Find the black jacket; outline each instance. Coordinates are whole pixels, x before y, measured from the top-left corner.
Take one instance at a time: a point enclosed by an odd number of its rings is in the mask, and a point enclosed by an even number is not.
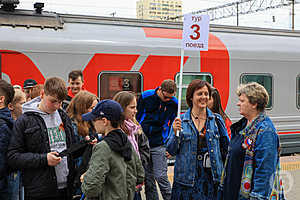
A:
[[[62,109],[66,111],[66,110],[70,103],[72,99],[72,97],[68,95],[66,99],[62,102]]]
[[[8,108],[6,107],[7,108],[0,109],[0,199],[6,199],[10,196],[8,193],[8,177],[10,172],[8,168],[7,159],[7,152],[10,136],[11,138],[13,124],[13,120],[11,116],[11,114]]]
[[[5,177],[6,177],[8,173],[7,164],[7,160],[6,155],[9,142],[11,135],[13,124],[13,120],[11,116],[11,114],[8,108],[6,107],[7,108],[0,109],[0,181]],[[0,182],[0,191],[1,189],[2,184]]]
[[[132,148],[131,144],[126,135],[121,129],[115,129],[107,134],[104,138],[103,140],[107,143],[111,150],[119,154],[123,157],[125,161],[130,161],[132,158]]]
[[[150,160],[150,151],[149,142],[147,137],[143,132],[141,133],[135,134],[135,138],[138,144],[139,154],[140,152],[140,157],[142,164],[145,170]]]
[[[15,123],[8,150],[8,160],[9,166],[22,171],[22,179],[25,190],[25,197],[32,198],[38,198],[53,197],[57,196],[57,185],[55,169],[56,168],[48,166],[47,155],[50,151],[48,135],[46,125],[42,117],[34,112],[27,112],[20,116]],[[64,111],[58,110],[63,123],[66,136],[67,149],[75,142],[75,139],[71,123],[71,121]],[[73,192],[72,184],[74,177],[74,164],[72,156],[68,156],[68,166],[69,170],[68,181],[68,195],[70,200]]]

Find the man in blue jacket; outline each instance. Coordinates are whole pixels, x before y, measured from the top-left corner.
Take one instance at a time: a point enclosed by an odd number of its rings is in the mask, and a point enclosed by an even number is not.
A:
[[[176,116],[178,104],[177,100],[174,96],[176,92],[176,83],[172,80],[164,80],[161,85],[161,86],[155,89],[144,91],[138,101],[137,110],[138,108],[137,118],[149,140],[151,160],[146,170],[145,192],[147,200],[157,200],[158,197],[155,180],[156,180],[160,188],[164,200],[169,200],[171,197],[171,188],[169,180],[168,182],[167,169],[167,155],[166,148],[165,144],[169,134],[169,128]]]
[[[17,191],[17,188],[13,188],[14,183],[15,183],[13,179],[14,179],[13,174],[10,174],[8,169],[7,154],[8,147],[13,125],[13,119],[12,119],[10,110],[8,109],[8,105],[10,104],[13,99],[15,93],[12,85],[3,80],[0,80],[0,199],[3,200],[13,199],[13,195],[16,195]],[[16,191],[12,190],[16,189]]]

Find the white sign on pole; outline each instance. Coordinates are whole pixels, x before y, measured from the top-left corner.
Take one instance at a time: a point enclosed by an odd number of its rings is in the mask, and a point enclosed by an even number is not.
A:
[[[184,14],[183,33],[182,47],[185,51],[186,50],[207,51],[208,49],[209,25],[209,15],[204,15],[186,14],[185,16]]]
[[[180,69],[179,84],[178,105],[178,109],[177,116],[179,119],[180,115],[181,104],[182,86],[183,63],[184,57],[184,50],[185,50],[208,51],[208,47],[209,27],[209,16],[207,15],[202,15],[186,14],[185,16],[184,14],[183,33],[182,45],[181,52],[181,62]],[[179,134],[179,131],[178,130],[175,134],[178,138]]]

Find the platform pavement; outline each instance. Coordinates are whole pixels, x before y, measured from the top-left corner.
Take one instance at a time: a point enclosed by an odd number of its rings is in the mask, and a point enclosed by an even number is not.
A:
[[[292,156],[284,156],[280,158],[281,166],[281,174],[284,186],[286,200],[300,200],[300,154]],[[174,167],[169,165],[168,170],[168,174],[169,180],[172,184],[173,183],[173,179]],[[142,190],[142,200],[146,200],[145,195],[144,197],[144,193]],[[159,200],[162,200],[161,194]],[[158,190],[159,192],[159,188],[157,185]]]
[[[285,193],[286,199],[289,200],[300,200],[300,155],[297,155],[293,156],[287,156],[281,157],[280,161],[281,163],[281,175],[283,182]]]

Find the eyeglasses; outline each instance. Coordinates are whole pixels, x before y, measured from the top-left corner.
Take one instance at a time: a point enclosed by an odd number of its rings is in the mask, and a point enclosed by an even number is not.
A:
[[[165,95],[164,92],[166,91],[161,90],[162,94],[164,99],[168,100],[172,99],[172,95],[171,97]]]

